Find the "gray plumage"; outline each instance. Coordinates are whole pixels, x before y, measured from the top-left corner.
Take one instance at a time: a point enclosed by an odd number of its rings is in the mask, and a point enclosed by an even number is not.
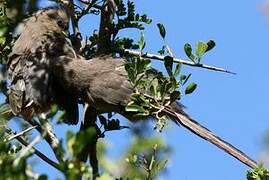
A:
[[[72,48],[67,49],[71,47],[70,42],[66,39],[64,34],[67,30],[68,21],[68,17],[64,10],[54,8],[56,9],[47,9],[39,11],[25,22],[25,27],[18,39],[17,39],[9,56],[8,64],[7,65],[9,78],[11,81],[9,96],[9,100],[12,111],[16,115],[20,114],[27,119],[31,119],[33,116],[42,112],[46,112],[55,101],[61,107],[66,110],[67,114],[68,123],[76,124],[78,120],[77,100],[69,93],[65,91],[63,86],[60,86],[51,73],[49,67],[50,59],[56,56],[67,55],[75,57],[75,54]]]

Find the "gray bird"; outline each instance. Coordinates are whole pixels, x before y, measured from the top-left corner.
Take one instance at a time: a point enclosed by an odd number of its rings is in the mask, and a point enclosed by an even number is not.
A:
[[[12,48],[7,65],[9,78],[11,82],[9,94],[9,101],[12,111],[16,115],[21,115],[26,119],[30,119],[35,115],[48,111],[53,103],[57,103],[60,107],[66,111],[66,122],[70,124],[76,124],[78,121],[78,114],[77,99],[69,92],[65,91],[64,86],[61,86],[59,82],[57,82],[50,71],[50,60],[56,56],[67,55],[74,58],[76,55],[70,44],[66,44],[70,42],[61,37],[67,31],[68,25],[68,16],[62,9],[52,8],[39,11],[27,20],[26,20],[24,29]]]
[[[134,119],[134,114],[125,111],[125,107],[130,101],[130,97],[135,90],[132,84],[128,79],[128,75],[125,69],[125,59],[115,59],[109,56],[97,57],[90,60],[86,60],[78,54],[75,51],[64,33],[59,30],[59,26],[53,17],[48,19],[46,16],[46,21],[39,21],[39,25],[32,22],[32,26],[28,27],[27,31],[33,31],[40,26],[50,25],[47,28],[50,33],[40,30],[39,36],[44,37],[44,41],[47,41],[46,37],[49,33],[50,43],[48,48],[43,49],[41,52],[51,52],[45,54],[46,59],[41,57],[34,61],[38,67],[42,67],[42,73],[46,78],[42,85],[50,91],[54,92],[54,86],[49,85],[49,77],[53,77],[54,81],[58,86],[63,87],[67,94],[70,93],[73,97],[81,99],[95,109],[98,113],[111,112],[116,112],[130,119]],[[257,163],[235,147],[220,138],[191,118],[183,111],[183,106],[176,102],[168,106],[163,111],[164,114],[175,122],[185,127],[195,134],[217,146],[225,151],[251,168],[257,167]],[[17,113],[22,113],[22,107],[26,107],[30,100],[34,100],[34,105],[43,106],[38,103],[40,101],[48,102],[39,97],[38,93],[42,96],[46,94],[44,90],[38,86],[34,86],[35,82],[33,78],[25,78],[16,74],[24,73],[19,67],[19,73],[15,73],[13,80],[14,89],[10,97],[11,100],[15,99],[12,103],[13,110]],[[49,62],[47,68],[44,72],[41,59],[45,59]],[[15,72],[18,65],[10,63],[11,72]],[[36,74],[31,69],[26,66],[29,72],[25,74]],[[22,103],[19,97],[23,94],[26,101]],[[52,10],[45,10],[44,16]],[[45,99],[56,98],[56,95]],[[48,24],[47,20],[55,22]],[[58,37],[52,37],[53,33]],[[20,62],[21,58],[14,62]],[[21,103],[17,105],[16,101]],[[50,49],[50,47],[55,47]],[[11,59],[16,59],[16,57]],[[23,58],[23,63],[25,58]]]
[[[126,60],[122,59],[117,59],[107,56],[94,58],[90,60],[86,60],[82,58],[72,58],[65,56],[59,56],[53,61],[52,66],[55,76],[57,76],[70,92],[74,92],[97,111],[98,113],[111,112],[116,112],[131,120],[135,117],[134,114],[125,111],[125,107],[130,101],[131,94],[135,92],[134,88],[129,79],[125,67]],[[195,134],[208,141],[227,152],[228,153],[248,166],[252,168],[256,167],[257,163],[237,148],[220,138],[191,118],[183,111],[183,107],[180,103],[174,102],[162,111],[166,115],[177,124],[183,126]]]

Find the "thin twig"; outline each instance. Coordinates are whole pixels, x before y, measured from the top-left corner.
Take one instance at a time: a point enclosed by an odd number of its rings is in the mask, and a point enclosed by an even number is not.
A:
[[[101,8],[103,7],[97,4],[99,3],[93,3],[86,0],[79,0],[80,2],[84,4],[95,8],[99,10],[103,9]]]
[[[165,49],[166,48],[168,53],[171,57],[175,58],[175,56],[171,49],[168,45],[165,45]]]
[[[81,47],[81,42],[82,38],[81,34],[79,30],[78,23],[78,19],[75,13],[74,7],[74,3],[73,0],[68,0],[66,1],[61,1],[61,2],[63,5],[69,16],[70,16],[72,28],[73,31],[74,39],[73,45],[76,51],[79,52]]]
[[[80,34],[78,26],[78,23],[75,15],[74,8],[73,4],[74,4],[73,0],[70,0],[70,5],[71,3],[70,7],[72,7],[68,9],[70,9],[70,14],[72,23],[73,33],[76,35]]]
[[[28,152],[37,144],[42,140],[42,138],[39,134],[37,137],[35,137],[33,141],[29,144],[27,145],[29,146],[25,146],[25,148],[21,150],[20,154],[18,155],[18,159],[19,159],[27,155]]]
[[[186,60],[174,58],[172,62],[179,63],[190,66],[203,68],[215,71],[218,71],[226,73],[233,74],[235,75],[236,73],[227,70],[223,68],[211,66],[204,64],[197,64],[193,62]],[[147,53],[143,53],[142,55],[140,51],[136,51],[128,49],[117,49],[116,51],[120,53],[125,53],[137,56],[140,56],[145,58],[154,59],[162,61],[164,61],[165,56],[158,55]]]
[[[59,164],[50,159],[45,155],[35,148],[33,147],[32,146],[33,152],[36,156],[37,154],[37,156],[48,164],[55,168],[56,169],[60,171],[61,171]],[[24,146],[28,147],[26,146],[30,145],[20,136],[16,136],[15,138],[16,138],[18,142]],[[15,135],[17,134],[15,132],[11,132]]]
[[[37,126],[32,126],[23,131],[12,136],[7,139],[7,141],[10,141],[14,139],[18,136],[22,136],[32,130],[36,128],[38,126],[36,125]]]

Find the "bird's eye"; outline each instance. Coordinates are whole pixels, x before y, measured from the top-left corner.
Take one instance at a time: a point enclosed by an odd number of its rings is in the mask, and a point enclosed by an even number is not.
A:
[[[64,29],[66,28],[64,23],[62,19],[58,19],[57,22],[57,23],[59,26],[60,27]]]

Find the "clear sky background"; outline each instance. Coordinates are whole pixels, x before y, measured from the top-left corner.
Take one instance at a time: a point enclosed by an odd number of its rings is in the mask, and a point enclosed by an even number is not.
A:
[[[193,72],[191,80],[198,83],[198,88],[192,95],[182,97],[182,103],[187,106],[187,112],[198,121],[226,140],[241,149],[254,159],[260,159],[265,151],[263,143],[264,137],[269,131],[268,111],[269,105],[269,70],[269,61],[268,57],[269,47],[269,24],[261,8],[265,0],[231,0],[221,1],[205,0],[201,1],[193,0],[145,0],[136,0],[137,12],[145,13],[154,20],[152,25],[148,26],[144,32],[147,41],[146,52],[155,52],[163,45],[156,25],[159,21],[165,25],[167,33],[167,41],[178,58],[186,58],[183,51],[183,45],[188,42],[194,45],[199,40],[207,41],[212,38],[218,45],[201,61],[207,64],[224,67],[237,73],[237,75],[232,75],[200,69],[187,67],[182,68],[184,72]],[[168,165],[168,173],[162,175],[161,179],[204,180],[244,180],[247,167],[217,148],[184,129],[176,127],[166,131],[162,134],[173,149],[173,153]],[[110,149],[115,157],[132,137],[125,132],[112,132],[107,136],[111,144]],[[93,27],[98,28],[98,20],[89,16],[80,23],[83,35],[93,32]],[[43,163],[34,168],[38,171],[49,173],[51,179],[61,177],[59,173]],[[138,37],[139,31],[131,31],[127,34]],[[63,128],[56,129],[58,135],[64,134]],[[153,63],[159,69],[163,69],[163,65],[159,63]],[[46,149],[43,143],[38,148]],[[76,129],[79,127],[69,127],[69,129]]]

